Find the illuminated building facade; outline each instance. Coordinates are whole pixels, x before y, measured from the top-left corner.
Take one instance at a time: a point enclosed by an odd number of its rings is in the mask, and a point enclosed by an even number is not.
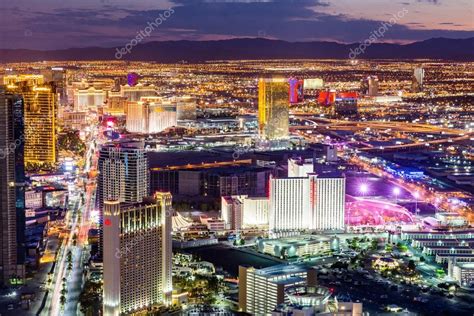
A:
[[[334,90],[326,90],[328,91],[323,91],[319,92],[318,97],[318,103],[323,106],[330,106],[334,104],[336,96],[336,91]]]
[[[254,315],[269,315],[277,305],[290,302],[288,297],[285,295],[285,291],[292,286],[308,284],[312,286],[316,286],[316,270],[305,268],[307,267],[296,265],[288,265],[284,264],[261,269],[256,269],[253,267],[239,266],[239,306],[242,311]]]
[[[270,203],[269,230],[272,232],[284,232],[291,233],[310,229],[311,219],[309,198],[310,194],[309,178],[306,177],[302,178],[270,178]]]
[[[179,97],[175,99],[177,104],[177,120],[196,120],[197,116],[197,106],[196,101],[194,98],[187,96],[182,96],[184,97]]]
[[[223,196],[221,199],[221,218],[225,221],[227,229],[234,229],[236,230],[244,228],[253,227],[268,226],[269,199],[265,197],[249,197],[246,195],[237,195],[235,196]]]
[[[74,111],[80,111],[95,110],[99,106],[103,106],[107,99],[107,91],[93,87],[89,87],[85,89],[74,89]]]
[[[284,78],[260,78],[258,85],[259,92],[258,109],[258,114],[259,134],[262,139],[269,140],[274,140],[287,139],[289,135],[289,104],[288,95],[290,86],[288,80]]]
[[[116,96],[112,96],[114,97],[109,97],[107,100],[107,105],[104,111],[107,113],[111,115],[124,115],[126,114],[127,106],[127,99],[126,97]]]
[[[172,288],[172,250],[171,227],[171,207],[172,199],[171,194],[158,192],[152,197],[147,197],[140,203],[121,203],[117,201],[104,201],[104,273],[103,307],[105,316],[117,316],[145,310],[149,308],[169,304],[171,300]]]
[[[344,175],[339,173],[329,173],[331,174],[314,175],[310,175],[310,197],[312,220],[311,229],[319,231],[330,230],[343,230],[345,227],[345,196],[346,180]]]
[[[127,119],[126,127],[129,132],[136,133],[141,133],[145,134],[158,133],[170,127],[177,125],[177,117],[176,104],[171,100],[165,100],[159,97],[147,97],[138,102],[128,102]]]
[[[313,163],[313,159],[289,158],[291,159],[288,159],[288,176],[289,178],[300,177],[306,177],[310,172],[311,174],[314,170]]]
[[[132,102],[140,101],[141,97],[145,97],[156,96],[156,87],[152,85],[145,85],[138,83],[137,85],[133,86],[126,85],[122,85],[120,88],[120,94],[122,97],[126,97],[128,101],[134,101]]]
[[[293,104],[300,103],[304,101],[304,81],[300,79],[294,78],[290,78],[289,81],[289,100],[290,104]]]
[[[297,234],[300,232],[309,230],[314,231],[343,230],[345,226],[344,222],[345,210],[345,189],[346,183],[345,176],[339,173],[329,173],[320,175],[314,174],[310,174],[305,177],[279,178],[270,178],[269,232],[274,236],[281,236]]]
[[[358,113],[358,108],[357,104],[358,100],[358,96],[356,92],[342,92],[337,94],[334,104],[334,110],[336,114],[343,115],[354,115]]]
[[[31,75],[19,75],[15,76],[8,76],[4,77],[4,82],[9,84],[7,87],[9,91],[22,95],[24,102],[25,145],[25,163],[45,164],[54,164],[57,159],[57,150],[56,146],[57,138],[56,126],[57,106],[57,95],[54,85],[44,84],[40,84],[43,80],[43,76]]]
[[[369,76],[366,78],[362,79],[361,84],[361,92],[363,95],[372,96],[377,96],[379,87],[379,81],[377,76]]]
[[[424,68],[418,67],[414,69],[412,81],[412,92],[416,93],[424,91],[423,90],[424,80],[425,70],[423,69]]]
[[[142,202],[143,198],[149,195],[149,182],[148,159],[142,145],[132,142],[123,142],[119,143],[111,143],[104,145],[101,149],[98,164],[99,172],[97,190],[97,202],[99,207],[100,215],[99,221],[102,228],[103,226],[103,218],[102,214],[105,200],[118,200],[119,202],[136,203]],[[99,242],[99,253],[101,253],[102,247],[102,242]],[[98,237],[102,240],[101,233]]]
[[[26,82],[26,85],[30,86],[41,85],[45,83],[44,77],[43,75],[35,74],[17,74],[13,75],[7,75],[3,77],[3,83],[8,86],[9,85],[15,85],[20,82]]]
[[[23,100],[20,96],[7,93],[4,87],[0,86],[0,187],[2,188],[0,192],[0,245],[1,249],[0,254],[0,285],[8,285],[24,278],[25,242],[24,231],[25,233],[25,196],[24,187],[25,183],[24,162],[24,134],[23,113],[24,107]]]

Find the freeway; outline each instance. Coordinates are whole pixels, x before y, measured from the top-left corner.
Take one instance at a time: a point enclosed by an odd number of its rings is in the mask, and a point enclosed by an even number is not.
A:
[[[358,148],[361,151],[378,151],[401,150],[408,150],[412,148],[421,148],[425,146],[429,146],[450,143],[462,142],[470,140],[474,137],[474,132],[467,132],[463,130],[447,128],[424,124],[415,123],[395,122],[368,121],[362,122],[320,119],[302,118],[299,119],[310,125],[291,126],[289,130],[311,140],[314,136],[312,133],[308,134],[307,131],[325,132],[331,131],[344,130],[348,131],[377,130],[382,132],[421,133],[435,135],[442,135],[447,137],[439,139],[430,140],[408,144],[393,145],[381,147],[377,147],[364,143],[366,147]]]

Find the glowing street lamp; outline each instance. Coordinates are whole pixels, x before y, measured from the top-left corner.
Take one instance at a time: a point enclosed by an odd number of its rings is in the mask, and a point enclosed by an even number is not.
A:
[[[394,194],[396,199],[396,203],[398,203],[398,196],[400,195],[401,191],[399,187],[394,187],[393,190],[393,194]]]
[[[364,183],[360,185],[359,189],[360,193],[362,193],[364,196],[367,192],[368,194],[368,191],[369,189],[367,184]]]
[[[417,191],[416,190],[413,194],[413,195],[415,199],[415,211],[416,215],[419,215],[418,205],[417,205],[419,197],[420,197],[420,193]]]

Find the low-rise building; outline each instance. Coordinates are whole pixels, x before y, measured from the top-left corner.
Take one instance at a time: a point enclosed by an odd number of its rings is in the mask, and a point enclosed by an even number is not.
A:
[[[466,263],[458,262],[454,264],[451,264],[450,262],[450,266],[448,270],[450,272],[449,275],[451,277],[458,282],[460,286],[467,287],[472,287],[474,284],[474,263],[472,262]]]
[[[279,304],[290,303],[289,297],[285,295],[285,290],[296,285],[301,285],[316,286],[316,270],[300,265],[285,265],[287,264],[258,269],[253,267],[239,266],[239,306],[242,311],[255,315],[269,315]]]

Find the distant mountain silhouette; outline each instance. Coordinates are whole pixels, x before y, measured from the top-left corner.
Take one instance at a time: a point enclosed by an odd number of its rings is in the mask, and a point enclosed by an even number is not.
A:
[[[217,60],[256,59],[304,59],[323,58],[348,59],[351,51],[359,47],[360,43],[342,44],[334,42],[289,42],[277,40],[243,38],[217,41],[174,41],[152,42],[141,44],[132,48],[130,53],[121,56],[121,60],[142,61],[154,61],[168,63],[181,61],[194,62]],[[434,38],[427,40],[404,45],[397,44],[375,43],[368,47],[364,53],[358,55],[356,59],[434,59],[468,61],[474,61],[474,38],[461,39]],[[74,60],[111,60],[116,59],[116,48],[87,47],[45,51],[22,49],[0,49],[0,62],[35,61],[55,60],[59,61]]]

